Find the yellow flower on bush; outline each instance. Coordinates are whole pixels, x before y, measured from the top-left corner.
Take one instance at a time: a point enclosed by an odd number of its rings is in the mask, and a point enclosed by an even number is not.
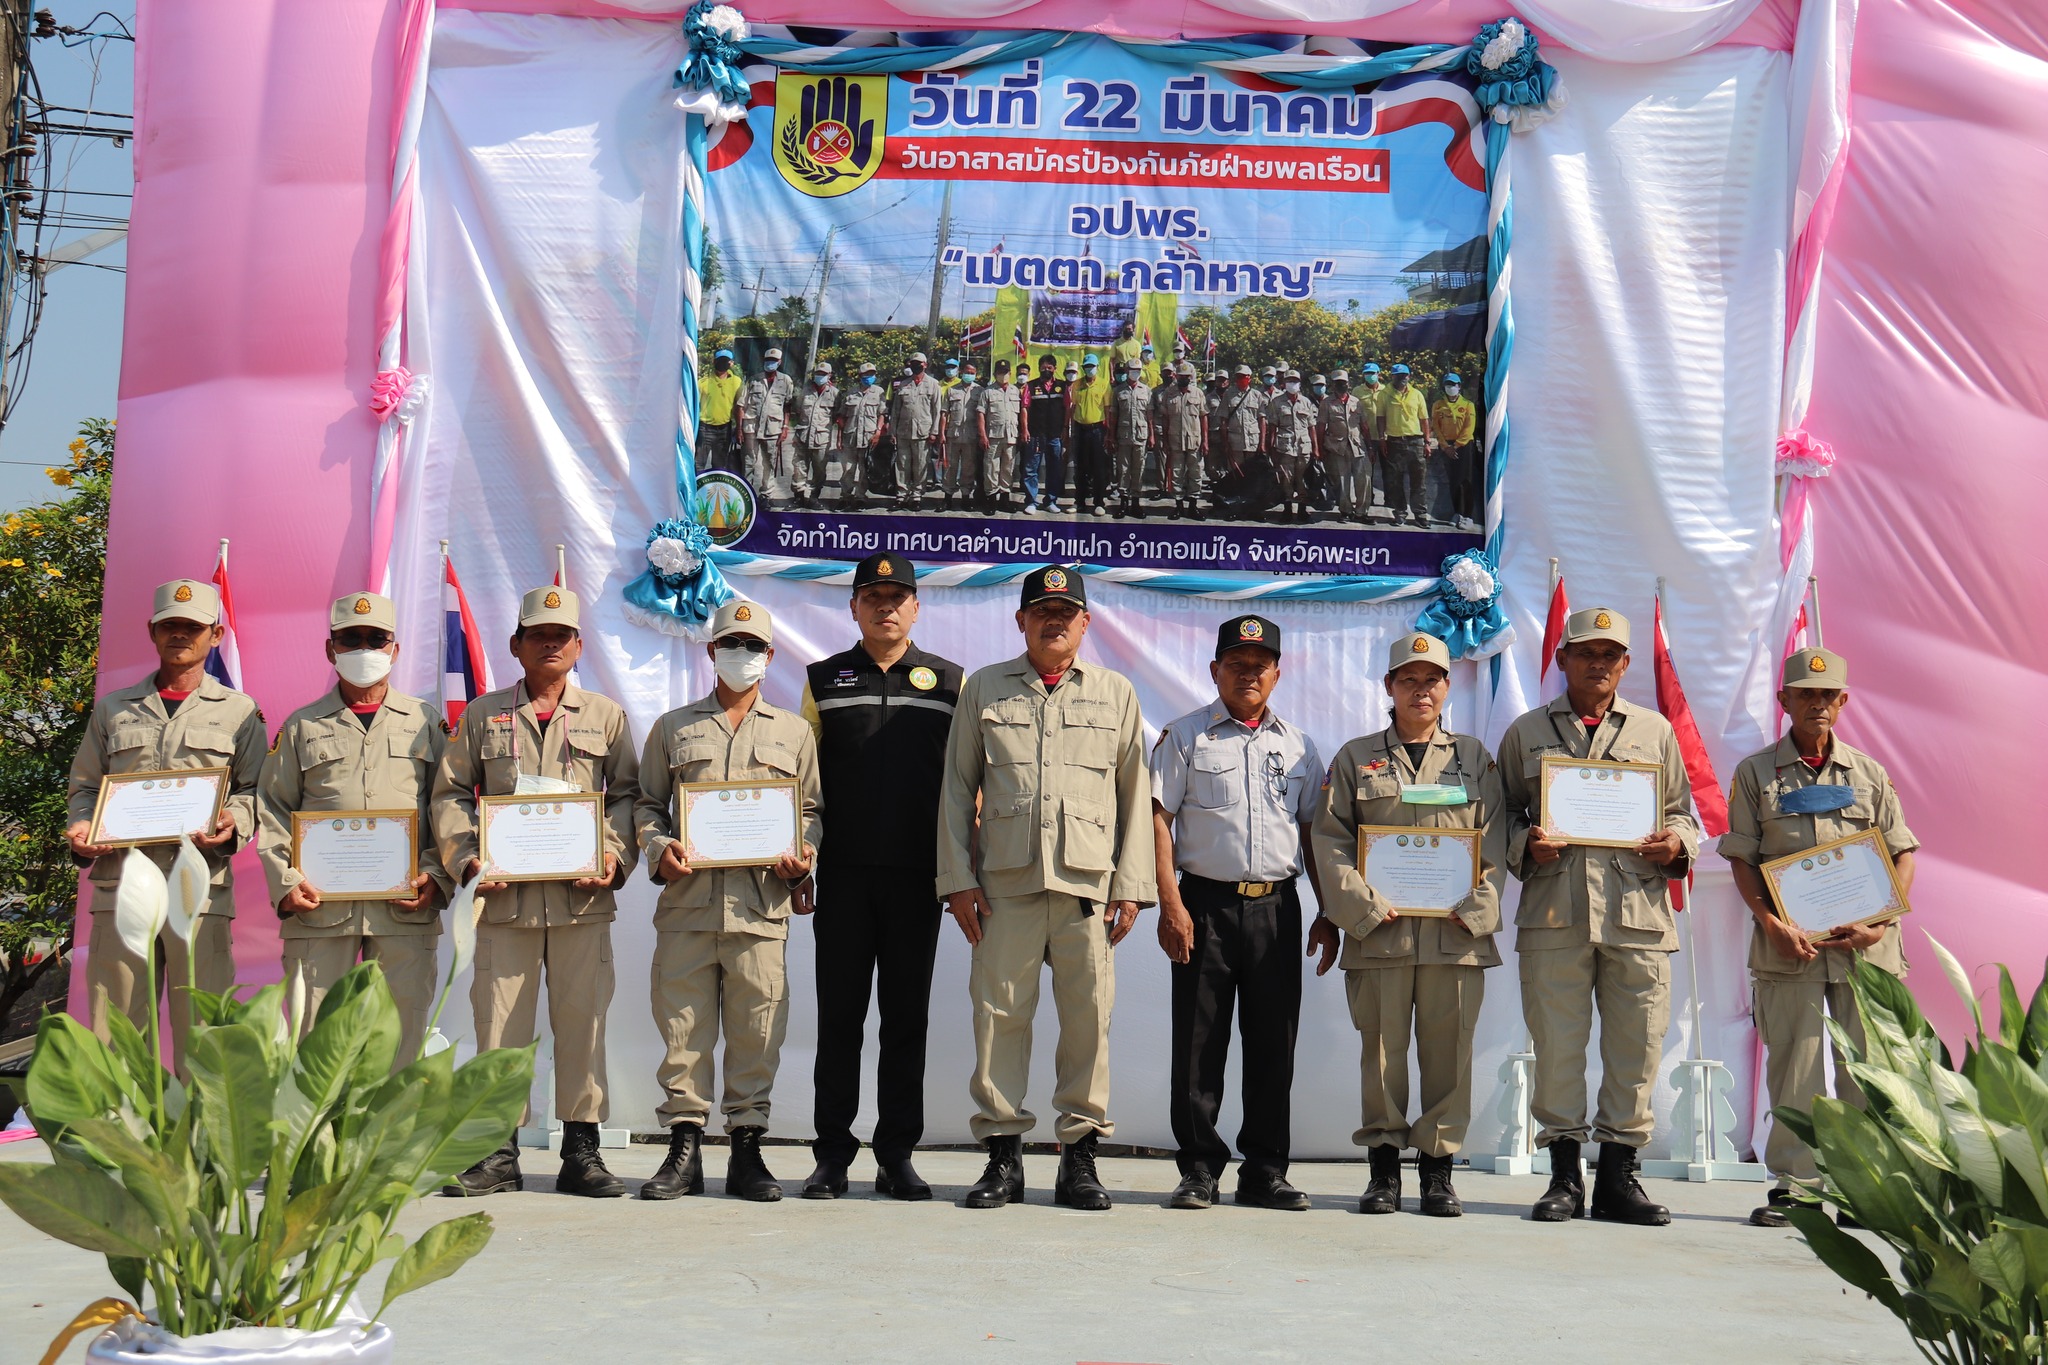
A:
[[[46,473],[54,485],[61,487],[69,487],[73,482],[73,474],[71,470],[57,467],[46,467]]]
[[[42,567],[47,575],[53,578],[63,578],[64,574],[61,570],[52,565],[45,563]]]

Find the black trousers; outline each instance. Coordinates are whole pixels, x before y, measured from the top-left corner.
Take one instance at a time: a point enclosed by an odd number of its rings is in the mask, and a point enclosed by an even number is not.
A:
[[[920,1140],[924,1129],[923,1096],[930,991],[942,915],[930,874],[890,868],[842,867],[829,873],[813,918],[819,1019],[814,1071],[814,1152],[819,1160],[850,1164],[861,1145],[850,1130],[859,1108],[861,1061],[871,986],[879,1004],[878,1119],[872,1145],[879,1159],[907,1157]]]
[[[1261,900],[1238,897],[1232,885],[1181,875],[1181,895],[1194,924],[1190,961],[1171,964],[1172,1016],[1170,1119],[1183,1175],[1200,1169],[1219,1177],[1231,1153],[1216,1129],[1235,1005],[1239,1010],[1243,1115],[1236,1146],[1241,1156],[1240,1181],[1253,1174],[1285,1174],[1291,1139],[1291,1087],[1302,990],[1301,907],[1293,882]]]
[[[1075,491],[1077,503],[1106,500],[1110,490],[1111,464],[1106,444],[1106,429],[1103,423],[1085,424],[1076,423],[1074,427],[1074,449]]]

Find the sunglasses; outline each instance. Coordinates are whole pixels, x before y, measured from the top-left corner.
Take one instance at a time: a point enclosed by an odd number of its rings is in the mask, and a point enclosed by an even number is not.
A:
[[[742,650],[753,654],[765,653],[770,647],[769,642],[751,636],[743,637],[734,636],[721,639],[716,642],[714,648],[721,650]]]
[[[381,650],[388,646],[395,637],[387,631],[368,629],[351,629],[333,633],[333,643],[343,651],[368,650]]]

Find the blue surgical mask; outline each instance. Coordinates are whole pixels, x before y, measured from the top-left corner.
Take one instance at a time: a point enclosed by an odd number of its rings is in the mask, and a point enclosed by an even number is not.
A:
[[[780,362],[777,360],[769,360],[764,363],[764,370],[771,373],[779,371]]]
[[[1794,788],[1781,793],[1777,800],[1780,812],[1795,814],[1819,814],[1845,809],[1855,802],[1855,793],[1853,787],[1837,784],[1815,784]]]
[[[876,377],[870,373],[859,377],[859,381],[862,386],[872,386],[875,382]]]
[[[1326,387],[1320,384],[1313,386],[1313,393],[1318,397],[1324,396],[1326,392]]]

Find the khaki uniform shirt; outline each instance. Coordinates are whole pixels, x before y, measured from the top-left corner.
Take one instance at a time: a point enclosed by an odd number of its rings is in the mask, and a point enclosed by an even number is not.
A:
[[[1110,439],[1117,450],[1144,449],[1150,446],[1152,431],[1152,388],[1140,382],[1135,384],[1120,383],[1112,389]]]
[[[1896,791],[1883,768],[1873,758],[1835,738],[1826,762],[1816,771],[1801,759],[1789,734],[1772,747],[1745,758],[1738,767],[1729,794],[1729,830],[1716,845],[1723,857],[1757,865],[1876,828],[1892,858],[1919,848],[1919,841],[1905,824]],[[1906,972],[1899,925],[1894,921],[1871,948],[1861,953],[1823,948],[1812,962],[1801,963],[1782,957],[1753,923],[1748,965],[1754,974],[1777,980],[1848,981],[1855,958],[1862,956],[1898,977]],[[1815,785],[1844,785],[1854,790],[1854,803],[1837,811],[1809,814],[1781,812],[1778,802],[1783,793]]]
[[[207,675],[171,716],[159,697],[154,672],[139,682],[101,697],[94,707],[84,740],[72,764],[68,787],[68,818],[73,822],[92,819],[104,775],[168,769],[229,768],[224,812],[235,822],[235,836],[217,848],[199,850],[207,861],[214,890],[206,913],[234,915],[230,858],[256,834],[255,792],[266,744],[263,718],[253,699]],[[127,850],[123,847],[92,862],[89,875],[96,887],[116,887]],[[141,846],[141,852],[168,873],[180,846],[174,843]]]
[[[772,376],[766,374],[758,375],[747,382],[741,400],[745,411],[744,432],[749,435],[772,440],[783,435],[786,428],[789,405],[795,397],[795,384],[789,375],[778,372]]]
[[[961,690],[949,739],[940,806],[938,896],[979,887],[990,897],[1016,897],[1056,890],[1098,904],[1118,900],[1152,904],[1157,896],[1150,784],[1138,700],[1127,678],[1100,665],[1077,660],[1050,693],[1025,656],[972,673]],[[973,852],[977,796],[980,801],[978,853]]]
[[[1203,451],[1204,447],[1204,422],[1209,406],[1208,398],[1202,391],[1192,386],[1182,391],[1177,385],[1163,391],[1164,395],[1159,404],[1159,416],[1164,449],[1173,454]]]
[[[1267,412],[1272,453],[1283,456],[1295,456],[1305,459],[1315,452],[1313,432],[1318,415],[1316,401],[1304,394],[1288,394],[1283,392],[1272,398]]]
[[[937,434],[941,417],[943,394],[938,383],[928,373],[898,385],[889,413],[890,426],[898,440],[923,441]]]
[[[292,813],[298,811],[409,810],[417,813],[420,871],[432,877],[445,899],[456,886],[444,869],[430,831],[430,803],[435,774],[447,744],[443,723],[425,701],[391,690],[366,729],[349,710],[338,688],[289,716],[264,763],[257,795],[259,823],[258,850],[273,906],[305,878],[292,864]],[[283,917],[279,934],[286,938],[378,936],[440,932],[439,910],[401,911],[386,900],[325,899],[316,911]]]
[[[1015,385],[991,385],[982,391],[980,410],[989,441],[1014,441],[1020,437],[1023,406],[1023,390]]]
[[[1591,741],[1565,695],[1516,719],[1502,739],[1499,762],[1509,817],[1507,869],[1524,884],[1517,918],[1519,951],[1567,947],[1591,943],[1671,952],[1678,946],[1668,888],[1669,878],[1682,877],[1698,850],[1700,832],[1692,814],[1690,786],[1674,731],[1661,715],[1617,697]],[[1539,866],[1527,854],[1528,831],[1538,823],[1542,758],[1547,754],[1660,765],[1661,827],[1675,830],[1682,843],[1682,855],[1662,869],[1629,849],[1572,846],[1548,866]]]
[[[715,691],[699,701],[664,714],[652,728],[641,759],[641,791],[634,817],[651,874],[677,836],[681,820],[680,787],[685,783],[791,779],[798,784],[803,842],[812,851],[822,843],[821,794],[815,735],[801,715],[757,699],[735,728],[729,725]],[[704,869],[662,886],[655,914],[656,929],[745,933],[768,938],[785,939],[792,903],[792,889],[769,866]]]
[[[814,451],[829,449],[833,443],[834,415],[840,391],[830,383],[821,388],[807,385],[794,397],[790,409],[790,418],[797,446],[805,450]]]
[[[942,406],[946,438],[949,444],[959,447],[973,447],[979,444],[979,430],[977,420],[983,390],[980,385],[963,379],[944,391]]]
[[[478,853],[478,795],[513,795],[520,773],[563,781],[576,792],[604,792],[604,848],[618,859],[614,885],[620,884],[636,860],[632,807],[638,795],[637,760],[625,712],[615,701],[572,685],[566,686],[544,735],[523,684],[481,695],[468,704],[436,774],[432,805],[434,829],[443,866],[458,880]],[[582,890],[568,880],[517,882],[484,898],[486,921],[529,928],[566,926],[578,922],[608,921],[616,915],[613,889]]]
[[[1318,428],[1326,458],[1342,458],[1363,453],[1369,421],[1357,397],[1347,394],[1342,397],[1325,397],[1319,405]]]
[[[1264,416],[1268,401],[1257,387],[1241,391],[1233,388],[1226,392],[1220,403],[1221,418],[1225,435],[1225,450],[1234,457],[1256,453],[1261,447]]]
[[[1346,934],[1339,966],[1349,969],[1398,964],[1496,966],[1502,961],[1493,937],[1501,927],[1500,906],[1507,836],[1500,772],[1478,738],[1438,730],[1417,766],[1392,726],[1375,735],[1355,738],[1342,747],[1325,776],[1321,806],[1311,834],[1322,887],[1322,913]],[[1358,829],[1362,825],[1481,830],[1479,880],[1469,897],[1452,912],[1456,921],[1405,914],[1388,921],[1389,906],[1365,881],[1358,864]],[[1461,805],[1409,805],[1400,801],[1403,785],[1462,782],[1469,800]]]
[[[872,446],[882,423],[886,406],[884,394],[877,384],[850,388],[841,398],[837,415],[847,449],[864,450]]]

